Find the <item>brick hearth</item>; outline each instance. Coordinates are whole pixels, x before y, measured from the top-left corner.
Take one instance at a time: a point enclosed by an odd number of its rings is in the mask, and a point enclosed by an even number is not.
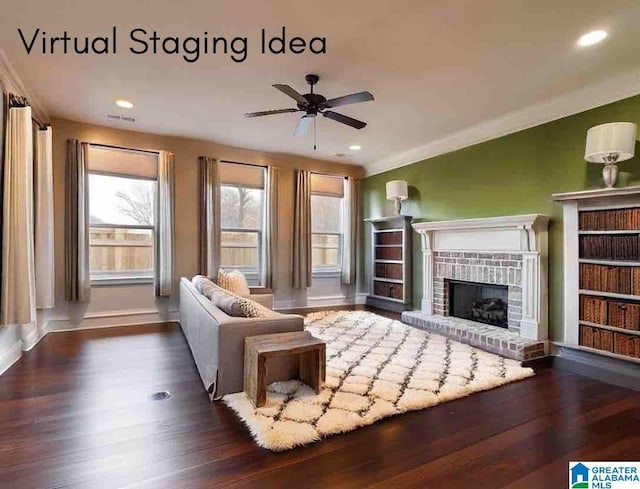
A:
[[[417,328],[452,338],[460,342],[520,361],[529,360],[545,356],[547,352],[547,342],[522,338],[518,333],[511,332],[505,329],[450,316],[429,315],[419,311],[408,311],[402,313],[402,322]]]

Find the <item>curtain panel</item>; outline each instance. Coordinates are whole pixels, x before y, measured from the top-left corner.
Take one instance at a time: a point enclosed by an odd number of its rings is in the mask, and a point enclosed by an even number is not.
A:
[[[174,189],[175,185],[174,178],[174,153],[160,150],[158,159],[157,204],[157,224],[155,238],[155,296],[166,297],[171,295],[173,282],[173,248],[174,226]]]
[[[200,254],[200,273],[211,278],[215,281],[217,276],[220,265],[221,241],[220,182],[220,168],[218,163],[214,158],[199,156],[200,186],[200,227],[199,232]]]
[[[266,196],[266,237],[265,270],[265,287],[271,289],[274,285],[274,272],[277,261],[278,237],[279,190],[279,185],[280,169],[270,165],[267,169]]]
[[[54,207],[53,184],[52,139],[52,131],[51,126],[37,131],[36,136],[35,183],[35,274],[36,298],[36,308],[43,309],[54,307],[54,282],[55,278],[54,261]]]
[[[343,285],[355,285],[357,276],[357,267],[358,245],[360,241],[360,231],[361,221],[359,212],[360,210],[360,180],[352,177],[347,177],[345,183],[344,216],[344,225],[345,227],[342,246],[342,261],[341,280]]]
[[[66,175],[66,211],[65,215],[66,225],[65,233],[66,267],[65,279],[66,301],[89,301],[91,292],[89,266],[89,214],[87,158],[90,144],[81,142],[76,139],[68,139],[67,144]]]
[[[311,238],[311,172],[304,170],[297,170],[296,175],[295,198],[294,202],[293,245],[292,282],[293,288],[300,289],[310,287],[312,282],[312,261]]]
[[[6,131],[3,191],[2,264],[1,325],[27,325],[35,322],[36,318],[33,207],[33,134],[31,107],[13,107],[8,110]]]

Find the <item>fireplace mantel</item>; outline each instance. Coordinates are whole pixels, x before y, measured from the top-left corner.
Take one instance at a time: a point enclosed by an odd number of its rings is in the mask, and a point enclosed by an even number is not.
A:
[[[412,228],[422,236],[423,248],[434,251],[489,251],[540,252],[542,245],[546,246],[546,240],[543,244],[539,238],[547,232],[549,216],[536,214],[523,215],[427,222],[414,223]]]
[[[506,284],[512,286],[516,297],[521,293],[521,315],[517,319],[519,327],[509,328],[519,332],[521,337],[536,340],[546,340],[548,336],[547,325],[547,268],[549,216],[536,214],[414,223],[413,228],[421,237],[423,260],[423,288],[422,311],[429,315],[443,314],[434,305],[434,293],[441,294],[440,290],[434,291],[434,282],[439,287],[443,279],[460,279],[483,283]]]

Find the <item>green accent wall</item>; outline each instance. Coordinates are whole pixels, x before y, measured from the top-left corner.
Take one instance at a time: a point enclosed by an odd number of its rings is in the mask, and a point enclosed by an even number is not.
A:
[[[603,187],[600,164],[586,163],[583,158],[586,132],[592,126],[609,122],[634,122],[640,125],[640,95],[623,100],[506,136],[368,177],[363,180],[364,218],[391,215],[392,203],[385,200],[385,183],[390,180],[403,179],[409,183],[409,200],[403,203],[403,214],[410,215],[417,221],[432,221],[535,213],[550,215],[549,258],[549,326],[551,339],[563,340],[562,316],[563,312],[562,293],[563,268],[562,231],[562,210],[560,205],[551,200],[551,194]],[[419,240],[414,232],[413,271],[413,309],[419,309],[422,295],[422,260]],[[631,160],[621,163],[618,186],[640,185],[640,159],[638,155]],[[370,248],[370,229],[365,227],[365,251]],[[369,273],[370,264],[365,263],[365,274]]]

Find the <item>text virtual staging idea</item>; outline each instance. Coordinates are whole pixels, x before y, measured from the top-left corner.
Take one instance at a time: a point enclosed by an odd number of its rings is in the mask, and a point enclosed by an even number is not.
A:
[[[213,35],[205,30],[194,35],[177,36],[142,27],[136,27],[123,32],[116,25],[106,32],[95,35],[75,35],[68,30],[53,32],[40,27],[28,28],[18,28],[17,33],[27,54],[32,55],[115,55],[123,51],[134,55],[169,55],[178,56],[187,63],[194,63],[212,55],[225,56],[237,63],[243,62],[253,53],[260,55],[301,54],[327,54],[327,38],[322,36],[309,36],[301,37],[290,33],[286,26],[270,33],[264,28],[257,30],[253,36],[227,36]]]

